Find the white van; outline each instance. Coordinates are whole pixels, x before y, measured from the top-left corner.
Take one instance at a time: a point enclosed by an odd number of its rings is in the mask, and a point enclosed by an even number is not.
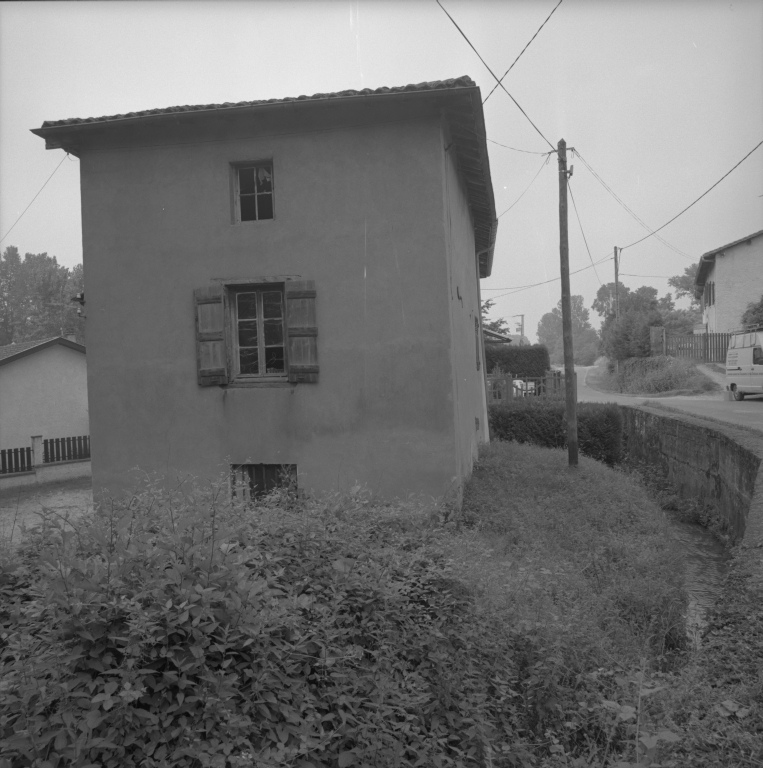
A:
[[[735,400],[743,400],[746,395],[763,394],[763,327],[748,331],[736,333],[731,336],[726,361],[726,371],[727,389],[732,392]]]

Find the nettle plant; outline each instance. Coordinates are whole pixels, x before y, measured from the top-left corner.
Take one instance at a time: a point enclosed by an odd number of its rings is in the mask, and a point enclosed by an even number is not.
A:
[[[510,639],[490,628],[488,618],[475,619],[469,596],[422,544],[427,536],[409,533],[417,511],[401,507],[368,511],[363,495],[308,504],[279,491],[256,506],[231,502],[222,489],[165,491],[156,483],[124,505],[110,505],[74,524],[49,514],[31,536],[15,561],[3,564],[0,611],[0,767],[7,768],[74,766],[220,766],[471,766],[489,764],[491,741],[512,744],[517,717],[510,693]],[[506,748],[492,765],[526,765],[522,750]]]

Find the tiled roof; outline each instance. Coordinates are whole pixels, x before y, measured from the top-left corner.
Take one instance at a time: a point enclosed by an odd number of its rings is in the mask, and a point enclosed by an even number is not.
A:
[[[763,229],[752,234],[707,252],[700,257],[699,266],[695,281],[695,296],[698,300],[703,292],[705,283],[711,267],[714,264],[716,255],[730,248],[763,235]]]
[[[85,347],[77,342],[70,341],[67,339],[59,336],[25,342],[15,343],[8,345],[0,346],[0,365],[11,362],[13,358],[20,357],[24,357],[44,348],[59,344],[85,353]]]
[[[44,122],[42,127],[31,131],[45,139],[47,149],[62,149],[77,156],[89,140],[92,125],[94,134],[109,131],[112,125],[116,131],[120,126],[133,127],[128,121],[156,117],[160,118],[182,113],[214,115],[229,111],[296,103],[313,103],[370,98],[384,99],[385,95],[396,96],[398,100],[406,94],[442,94],[442,113],[448,124],[473,216],[476,249],[482,278],[490,275],[497,228],[497,223],[486,141],[484,118],[479,90],[471,77],[463,76],[457,78],[375,89],[349,90],[289,98],[164,108],[93,118],[78,118]],[[169,121],[171,130],[173,121]]]
[[[25,342],[10,344],[11,345],[0,346],[0,360],[1,360],[50,341],[58,337],[50,337],[48,338]]]
[[[305,95],[284,98],[199,105],[188,105],[144,110],[108,116],[85,118],[73,118],[43,122],[42,128],[46,128],[71,125],[106,122],[157,115],[190,112],[215,111],[263,105],[305,101],[314,101],[396,93],[417,92],[473,87],[477,84],[467,76],[457,78],[419,83],[395,87],[383,87],[375,89],[347,90],[330,93],[320,93],[309,96]]]

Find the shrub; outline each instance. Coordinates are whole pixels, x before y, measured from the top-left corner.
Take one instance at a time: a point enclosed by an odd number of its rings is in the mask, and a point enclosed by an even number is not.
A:
[[[491,438],[501,440],[514,440],[521,443],[528,443],[551,448],[567,447],[567,432],[564,402],[534,398],[524,398],[511,401],[504,405],[489,407],[489,423]],[[577,409],[579,450],[585,455],[611,465],[618,463],[622,457],[622,418],[618,405],[611,403],[578,403]]]
[[[538,344],[529,346],[522,346],[487,344],[485,348],[486,368],[489,373],[498,368],[512,374],[515,378],[542,377],[550,368],[549,350],[543,345]]]
[[[622,392],[638,394],[650,394],[680,390],[687,390],[695,392],[710,391],[717,388],[713,381],[698,371],[694,363],[688,360],[666,356],[627,359],[621,363],[620,370],[616,377],[618,389]]]
[[[70,525],[51,518],[33,537],[20,562],[6,563],[0,575],[0,767],[74,766],[140,767],[336,766],[480,765],[493,737],[508,745],[516,742],[506,688],[512,640],[489,616],[475,614],[469,593],[436,558],[420,552],[427,539],[427,521],[420,509],[370,509],[359,495],[344,504],[299,502],[278,493],[256,508],[221,500],[219,491],[166,493],[153,487],[124,507],[115,505]]]

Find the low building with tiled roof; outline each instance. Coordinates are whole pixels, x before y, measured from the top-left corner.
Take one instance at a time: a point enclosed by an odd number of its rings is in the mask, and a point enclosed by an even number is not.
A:
[[[87,387],[87,366],[84,346],[62,336],[0,346],[0,450],[29,447],[33,436],[43,436],[46,440],[89,435]]]
[[[254,494],[291,474],[301,488],[319,492],[365,484],[383,496],[458,493],[488,432],[480,326],[479,278],[490,275],[497,224],[479,87],[463,77],[412,85],[288,98],[155,109],[96,118],[47,121],[33,133],[80,158],[84,264],[88,282],[88,334],[94,486],[114,493],[127,488],[129,469],[189,471],[201,478],[216,475],[223,465]]]

